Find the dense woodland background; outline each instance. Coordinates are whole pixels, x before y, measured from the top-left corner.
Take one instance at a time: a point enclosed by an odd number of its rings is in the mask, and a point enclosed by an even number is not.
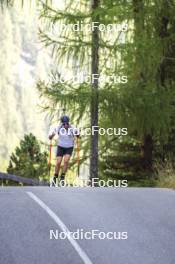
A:
[[[45,52],[52,50],[53,65],[49,67],[44,54],[41,60],[36,36],[33,32],[36,26],[30,28],[26,21],[21,22],[21,15],[15,16],[16,12],[14,8],[9,7],[0,14],[4,25],[4,35],[1,33],[1,51],[4,57],[1,61],[1,109],[2,117],[0,126],[3,140],[1,144],[1,156],[6,159],[17,141],[27,131],[34,132],[38,138],[48,129],[42,129],[46,124],[45,119],[40,119],[41,124],[38,123],[39,118],[34,114],[33,99],[38,92],[42,99],[42,106],[45,110],[45,114],[52,114],[53,118],[58,117],[58,112],[65,107],[75,124],[86,126],[98,125],[105,128],[112,127],[120,128],[125,126],[128,130],[128,136],[101,136],[83,137],[81,145],[82,150],[81,155],[82,163],[90,161],[90,178],[97,177],[119,179],[127,179],[133,185],[153,185],[174,186],[174,179],[175,125],[174,121],[175,97],[175,0],[155,0],[150,1],[144,0],[120,1],[95,0],[91,1],[79,0],[75,1],[48,1],[40,3],[36,8],[40,14],[38,28],[40,44],[45,45]],[[80,31],[59,31],[59,23],[74,24],[80,21],[83,25],[96,21],[103,24],[117,24],[128,23],[128,31],[112,34],[101,33],[97,28],[94,32]],[[74,84],[65,78],[69,73],[87,75],[94,74],[113,75],[126,75],[129,80],[126,84],[102,82]],[[15,73],[17,66],[17,57],[34,70],[28,71],[32,77],[39,76],[38,80],[31,85],[29,90],[21,81],[21,72]],[[66,80],[64,84],[59,81],[60,76]],[[12,128],[14,123],[16,123],[14,131]],[[36,25],[36,21],[31,21]]]

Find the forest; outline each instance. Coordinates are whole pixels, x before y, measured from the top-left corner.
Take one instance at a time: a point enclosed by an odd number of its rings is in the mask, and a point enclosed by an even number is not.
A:
[[[81,152],[80,163],[88,166],[90,179],[96,178],[107,179],[127,179],[131,186],[152,186],[175,187],[175,181],[174,167],[175,163],[174,157],[175,149],[175,124],[174,120],[175,102],[175,0],[158,0],[98,0],[88,1],[84,0],[68,1],[35,1],[39,22],[37,27],[39,42],[50,55],[53,65],[46,70],[47,79],[41,73],[33,86],[42,102],[42,110],[45,115],[49,115],[51,122],[55,122],[64,108],[72,123],[85,128],[94,126],[106,129],[111,128],[127,128],[127,135],[100,135],[97,130],[93,135],[82,135],[81,140]],[[1,100],[4,101],[3,96],[7,99],[11,94],[5,94],[8,90],[9,81],[3,84],[3,78],[7,80],[6,73],[9,77],[7,62],[6,64],[7,69],[5,73],[1,69]],[[7,40],[7,36],[1,35],[1,52],[4,44],[10,51],[13,40]],[[12,13],[16,1],[2,2],[2,7]],[[9,115],[4,113],[5,107],[0,103],[1,112],[6,124],[10,124]],[[1,122],[2,139],[6,133],[10,138],[9,127],[4,133],[4,126]],[[18,8],[22,10],[26,4],[24,0]],[[118,25],[117,30],[111,31],[113,28],[108,25]],[[1,142],[2,150],[7,142]],[[24,92],[23,87],[20,87],[20,94]],[[89,30],[89,25],[95,24],[96,25]],[[19,120],[19,127],[22,127],[21,120]],[[32,58],[35,59],[35,54],[31,54]],[[19,119],[19,113],[14,118]],[[46,135],[48,127],[44,128]],[[5,16],[2,10],[1,16]],[[34,47],[30,48],[34,53]],[[24,26],[27,33],[28,28]],[[32,121],[35,125],[38,122]],[[81,24],[81,29],[77,26]]]

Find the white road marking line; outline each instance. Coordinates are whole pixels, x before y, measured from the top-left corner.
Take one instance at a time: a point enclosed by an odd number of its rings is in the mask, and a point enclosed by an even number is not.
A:
[[[53,219],[63,232],[70,232],[68,228],[66,226],[56,214],[41,200],[34,194],[31,192],[27,192],[28,195],[37,203],[47,212],[49,216]],[[79,255],[81,259],[82,259],[85,264],[93,264],[92,262],[84,251],[74,239],[70,236],[67,237],[67,238]]]

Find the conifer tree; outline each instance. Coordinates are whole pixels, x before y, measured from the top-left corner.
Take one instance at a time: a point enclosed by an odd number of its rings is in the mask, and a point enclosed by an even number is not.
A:
[[[38,83],[38,88],[42,96],[49,99],[48,109],[50,105],[53,110],[59,104],[63,105],[67,104],[69,109],[75,111],[79,118],[86,117],[82,120],[88,120],[87,124],[91,126],[98,126],[99,122],[98,121],[100,115],[102,120],[103,112],[98,110],[104,104],[104,100],[108,100],[108,90],[116,90],[115,85],[104,82],[100,82],[96,79],[89,84],[85,81],[78,85],[73,84],[65,80],[64,84],[58,81],[55,81],[61,74],[59,65],[64,66],[65,62],[67,62],[66,68],[71,66],[71,70],[86,75],[99,75],[120,74],[122,69],[115,59],[119,57],[119,54],[117,48],[123,49],[119,36],[122,32],[117,32],[112,37],[108,38],[110,34],[99,32],[99,28],[95,28],[91,33],[84,29],[83,31],[63,31],[59,34],[57,29],[57,37],[56,39],[52,31],[53,28],[59,28],[59,24],[74,24],[78,22],[82,24],[84,28],[89,23],[93,24],[93,22],[98,24],[102,23],[106,26],[110,23],[123,23],[124,19],[124,12],[117,17],[115,12],[120,12],[121,10],[122,3],[109,5],[108,1],[101,1],[97,0],[90,3],[86,1],[78,1],[68,4],[64,10],[59,10],[47,5],[43,5],[41,16],[43,20],[48,22],[50,26],[47,30],[48,34],[45,30],[40,31],[41,40],[48,46],[52,45],[55,58],[58,63],[58,72],[52,75],[52,82],[47,84],[42,81]],[[90,178],[98,177],[98,132],[96,132],[91,137],[90,143],[91,148],[90,153]],[[121,87],[117,84],[117,91]],[[109,101],[111,98],[112,92],[109,96]],[[107,7],[110,7],[109,13]],[[108,60],[110,56],[110,64]]]
[[[12,153],[10,157],[9,165],[7,171],[8,173],[24,177],[38,179],[47,179],[48,173],[48,169],[49,169],[47,164],[48,154],[47,152],[42,152],[41,150],[41,146],[39,142],[33,134],[28,134],[30,135],[25,135],[23,140],[20,141],[20,146],[15,148],[15,152]]]

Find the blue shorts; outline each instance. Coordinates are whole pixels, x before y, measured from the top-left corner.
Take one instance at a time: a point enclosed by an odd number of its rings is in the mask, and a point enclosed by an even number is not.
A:
[[[73,151],[73,147],[66,148],[59,146],[57,146],[56,158],[57,157],[61,157],[59,156],[63,157],[65,155],[70,155],[71,156]]]

